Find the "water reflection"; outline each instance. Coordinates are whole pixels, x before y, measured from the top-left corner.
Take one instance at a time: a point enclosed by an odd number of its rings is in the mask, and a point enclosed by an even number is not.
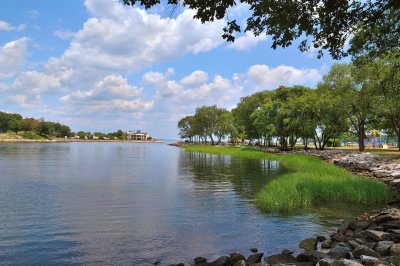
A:
[[[247,200],[253,200],[256,193],[260,191],[267,183],[278,175],[282,171],[278,161],[253,159],[247,159],[238,157],[192,152],[181,151],[180,155],[179,166],[179,172],[181,176],[189,177],[193,177],[193,181],[196,185],[196,189],[199,193],[203,191],[219,193],[226,192],[232,190],[241,197]]]
[[[164,265],[179,262],[190,263],[193,258],[200,255],[212,259],[232,251],[248,252],[248,248],[255,247],[270,254],[286,248],[296,249],[298,242],[307,237],[329,230],[330,226],[353,211],[344,208],[339,211],[337,221],[331,217],[331,208],[323,212],[314,210],[286,217],[260,213],[253,205],[253,196],[271,180],[279,175],[282,170],[278,162],[263,160],[249,160],[233,157],[187,152],[181,149],[161,144],[110,143],[0,143],[0,263],[22,265],[32,264],[39,265],[89,264],[94,265],[151,265],[157,259]]]

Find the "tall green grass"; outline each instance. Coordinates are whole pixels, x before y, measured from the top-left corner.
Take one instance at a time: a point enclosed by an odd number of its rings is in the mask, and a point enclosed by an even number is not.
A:
[[[354,176],[346,170],[325,162],[315,157],[296,154],[268,154],[249,148],[233,148],[210,146],[188,146],[184,149],[191,151],[238,156],[246,158],[278,160],[284,168],[284,173],[277,178],[268,183],[255,197],[255,201],[257,206],[267,211],[286,211],[304,209],[336,202],[354,204],[379,204],[388,201],[392,196],[390,188],[386,185],[377,181],[362,177],[358,177]]]

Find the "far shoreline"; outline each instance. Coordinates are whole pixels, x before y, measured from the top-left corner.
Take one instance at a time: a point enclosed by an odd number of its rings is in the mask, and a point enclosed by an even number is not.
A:
[[[56,138],[54,139],[46,139],[42,140],[28,139],[0,139],[0,143],[51,143],[82,142],[112,142],[131,143],[165,143],[165,141],[159,140],[118,140],[112,140],[86,139],[70,139]]]

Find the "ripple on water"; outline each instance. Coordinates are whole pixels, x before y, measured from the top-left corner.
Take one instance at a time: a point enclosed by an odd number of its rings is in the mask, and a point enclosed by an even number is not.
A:
[[[285,248],[297,249],[297,244],[300,240],[327,230],[354,210],[346,211],[347,206],[334,213],[328,209],[287,216],[266,214],[259,211],[253,206],[254,194],[279,175],[281,170],[278,162],[265,160],[247,160],[235,157],[193,153],[161,144],[109,143],[54,143],[50,144],[36,143],[0,143],[0,243],[0,262],[6,264],[54,264],[149,265],[159,259],[163,264],[182,262],[190,263],[194,257],[201,256],[214,259],[231,251],[239,251],[248,254],[251,247],[255,247],[270,254]]]

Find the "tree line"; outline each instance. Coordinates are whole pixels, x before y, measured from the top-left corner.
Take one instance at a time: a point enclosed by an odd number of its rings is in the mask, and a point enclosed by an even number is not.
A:
[[[23,137],[28,139],[35,138],[39,136],[46,138],[56,137],[57,138],[64,138],[79,137],[79,139],[92,139],[96,138],[101,139],[120,139],[122,140],[127,138],[125,132],[121,130],[109,133],[97,132],[84,132],[86,131],[73,132],[69,126],[56,122],[47,121],[43,118],[38,119],[30,118],[23,118],[22,115],[15,113],[8,113],[0,111],[0,133],[13,132],[16,134],[22,134]]]
[[[236,107],[230,111],[216,106],[205,106],[197,108],[194,115],[184,117],[178,123],[180,137],[189,141],[220,143],[222,139],[228,137],[233,143],[240,139],[255,139],[262,145],[272,146],[272,139],[282,149],[293,149],[297,141],[302,140],[306,149],[310,141],[316,148],[322,150],[328,145],[335,142],[340,137],[346,134],[351,134],[358,138],[359,150],[364,151],[367,132],[375,128],[384,130],[386,134],[397,137],[399,144],[400,140],[400,53],[397,49],[378,57],[364,56],[360,57],[347,64],[334,64],[329,72],[323,76],[322,81],[314,88],[299,86],[287,87],[283,86],[271,91],[260,91],[246,97],[242,97]]]
[[[56,122],[45,121],[44,118],[39,119],[29,118],[23,118],[20,114],[12,113],[0,112],[0,132],[14,131],[17,135],[20,132],[32,132],[41,136],[51,136],[58,137],[71,136],[71,131],[70,127]]]

